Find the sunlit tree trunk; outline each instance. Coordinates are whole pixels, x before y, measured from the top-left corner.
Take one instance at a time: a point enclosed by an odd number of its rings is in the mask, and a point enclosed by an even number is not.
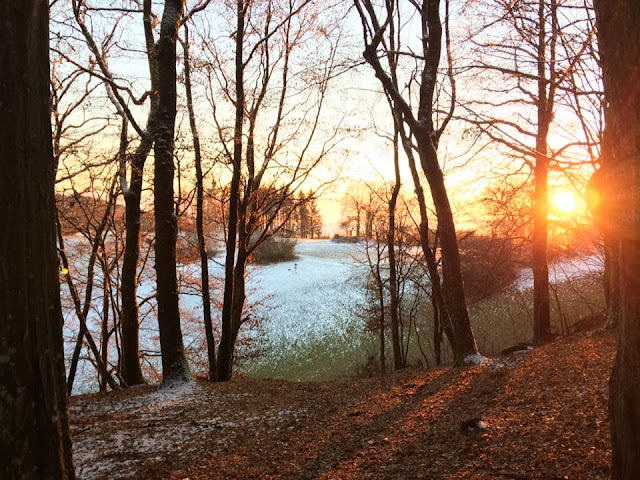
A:
[[[0,106],[0,160],[2,171],[0,178],[0,224],[3,233],[0,243],[0,405],[0,478],[12,479],[74,479],[68,420],[63,357],[62,326],[55,230],[54,164],[50,116],[48,47],[48,2],[41,0],[22,0],[0,2],[0,16],[4,21],[0,34]]]
[[[603,171],[608,172],[609,184],[603,199],[609,210],[604,212],[610,223],[607,238],[618,246],[618,263],[619,295],[617,309],[619,314],[618,347],[610,383],[610,410],[612,449],[612,479],[640,479],[640,82],[640,3],[634,0],[595,0],[595,5],[606,102],[605,118],[606,122],[603,151],[611,155],[603,160]]]
[[[549,47],[547,46],[546,17],[545,10],[547,2],[543,0],[538,1],[538,38],[536,43],[538,68],[538,94],[536,99],[537,117],[536,146],[534,172],[534,212],[532,254],[532,265],[534,285],[534,298],[533,302],[534,312],[534,343],[541,344],[550,339],[551,331],[548,262],[547,256],[548,232],[548,191],[547,187],[549,164],[547,139],[553,114],[556,84],[555,67],[555,46],[557,31],[557,5],[555,0],[550,1],[551,17],[551,39]],[[549,74],[547,74],[547,63],[551,64]]]

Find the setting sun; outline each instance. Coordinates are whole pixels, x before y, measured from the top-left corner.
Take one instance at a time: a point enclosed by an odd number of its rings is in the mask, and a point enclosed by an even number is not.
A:
[[[577,200],[573,192],[569,191],[560,191],[555,194],[552,199],[552,204],[555,209],[561,212],[566,213],[572,213],[576,211],[578,206]]]

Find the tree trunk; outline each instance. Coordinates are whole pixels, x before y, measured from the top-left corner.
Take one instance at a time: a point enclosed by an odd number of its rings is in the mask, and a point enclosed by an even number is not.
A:
[[[553,107],[554,85],[546,85],[555,81],[553,75],[547,80],[547,45],[546,34],[545,1],[539,0],[538,7],[539,14],[538,19],[537,61],[538,65],[537,124],[534,175],[534,215],[532,241],[532,267],[534,284],[533,301],[534,318],[533,333],[533,341],[537,346],[551,339],[551,330],[549,284],[547,251],[548,235],[548,200],[547,183],[549,163],[547,138],[551,122]],[[555,2],[552,2],[552,34],[555,34]],[[554,44],[552,39],[550,61],[554,61]]]
[[[137,298],[138,274],[138,264],[140,245],[140,219],[141,213],[140,204],[142,189],[144,165],[153,143],[152,138],[143,138],[132,160],[129,188],[124,192],[125,206],[125,221],[126,229],[121,282],[122,318],[121,322],[122,338],[122,377],[127,385],[136,385],[145,383],[140,364],[139,351],[139,310]]]
[[[216,377],[218,381],[226,381],[230,379],[233,347],[232,316],[234,285],[234,266],[238,220],[239,193],[242,153],[242,141],[244,114],[244,91],[243,54],[242,50],[244,35],[244,9],[243,0],[237,0],[236,59],[236,105],[234,134],[233,171],[230,189],[228,225],[225,266],[225,280],[223,300],[221,338],[218,350],[217,367]]]
[[[438,304],[432,291],[431,301],[432,305],[434,326],[433,327],[433,337],[434,357],[434,361],[436,366],[440,366],[442,361],[441,351],[442,341],[442,323],[440,315],[440,310]]]
[[[539,139],[537,143],[536,162],[534,173],[534,212],[532,254],[532,265],[534,286],[533,299],[534,318],[533,339],[536,346],[545,343],[551,336],[549,285],[547,252],[548,218],[547,184],[548,163],[546,155],[546,139]]]
[[[0,32],[0,71],[0,160],[2,168],[0,194],[0,223],[3,232],[0,248],[0,380],[2,401],[0,405],[0,448],[3,458],[0,468],[0,477],[9,479],[74,478],[68,421],[65,385],[62,328],[63,321],[60,304],[55,223],[54,169],[51,133],[49,92],[48,35],[48,3],[41,0],[24,0],[0,3],[0,16],[6,21]]]
[[[202,163],[199,134],[197,128],[192,96],[189,48],[189,39],[188,28],[185,23],[184,27],[185,33],[184,46],[184,64],[185,86],[190,126],[192,134],[195,160],[197,197],[196,210],[196,224],[201,270],[201,290],[203,302],[203,313],[206,338],[209,369],[208,377],[210,381],[215,381],[216,375],[215,339],[214,339],[212,322],[208,263],[208,258],[204,233],[203,218],[203,197],[204,193]]]
[[[227,380],[231,378],[233,371],[233,365],[235,345],[243,320],[244,305],[246,300],[246,269],[248,256],[244,243],[240,239],[240,246],[238,250],[237,258],[234,273],[234,290],[232,311],[231,318],[231,325],[232,325],[230,342],[231,346],[228,359],[229,367]]]
[[[398,292],[395,250],[395,220],[396,206],[401,186],[399,164],[399,140],[398,125],[394,121],[394,160],[395,182],[388,208],[389,221],[387,242],[389,259],[390,307],[391,325],[394,362],[394,369],[399,370],[406,366],[403,360],[400,344],[399,325],[399,309]]]
[[[158,106],[157,129],[155,133],[154,205],[155,209],[155,265],[157,276],[157,288],[158,318],[162,358],[163,382],[191,380],[191,375],[185,355],[182,338],[176,272],[177,219],[174,212],[173,193],[174,170],[173,155],[177,95],[176,88],[176,44],[179,21],[182,14],[183,2],[179,0],[165,0],[160,35],[157,44],[158,90]]]
[[[595,0],[595,5],[600,55],[604,76],[605,99],[607,107],[605,114],[606,125],[602,149],[611,155],[603,159],[603,168],[614,172],[611,178],[621,183],[610,185],[609,198],[604,199],[612,208],[607,213],[612,224],[607,239],[618,246],[619,311],[618,348],[610,384],[610,415],[612,447],[612,479],[631,479],[640,478],[640,238],[640,194],[640,82],[640,3],[634,0]]]
[[[142,192],[144,168],[148,156],[153,146],[154,136],[154,129],[158,106],[158,99],[156,94],[151,94],[150,108],[147,120],[147,128],[141,138],[138,146],[131,159],[130,185],[126,188],[124,177],[126,175],[125,162],[121,161],[122,165],[123,185],[123,194],[125,201],[125,226],[126,230],[121,283],[121,292],[122,314],[121,324],[122,346],[121,366],[123,379],[127,385],[136,385],[145,383],[140,364],[139,345],[139,306],[137,301],[138,273],[138,265],[140,246],[140,230],[141,212],[140,205]],[[155,21],[151,11],[151,0],[143,0],[143,20],[151,85],[151,90],[157,93],[158,83],[152,22]]]
[[[458,246],[453,216],[444,181],[444,177],[439,165],[436,152],[430,134],[417,137],[421,165],[428,181],[437,216],[443,262],[443,272],[444,282],[447,288],[443,290],[448,315],[451,321],[452,333],[455,339],[454,354],[454,364],[462,365],[467,356],[479,353],[471,327],[465,297]]]
[[[100,261],[103,273],[103,294],[101,328],[101,361],[105,368],[104,373],[106,373],[107,375],[100,375],[100,391],[105,391],[107,390],[108,361],[109,349],[108,351],[110,335],[108,321],[109,323],[110,291],[110,273],[108,265],[109,261],[104,253],[104,245],[102,245],[103,251]]]

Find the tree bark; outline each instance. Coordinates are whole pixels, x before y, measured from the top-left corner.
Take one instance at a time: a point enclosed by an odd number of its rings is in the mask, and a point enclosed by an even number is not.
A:
[[[0,477],[9,479],[74,478],[65,388],[62,330],[63,321],[60,304],[55,224],[54,169],[50,116],[48,46],[48,2],[41,0],[23,0],[0,3],[0,16],[6,21],[0,32],[0,72],[0,160],[2,164],[0,195],[0,223],[3,232],[0,244],[0,362],[0,450],[4,454],[0,467]]]
[[[159,39],[156,46],[158,79],[158,113],[155,137],[154,205],[155,209],[155,266],[157,277],[158,318],[162,358],[163,382],[182,381],[192,380],[184,350],[180,321],[179,303],[176,272],[177,219],[174,210],[174,172],[173,153],[177,96],[176,85],[176,45],[179,22],[182,14],[183,4],[181,0],[165,0]]]
[[[640,32],[640,3],[634,0],[595,0],[599,47],[602,65],[606,104],[605,117],[606,124],[602,150],[611,155],[603,160],[603,169],[618,173],[612,177],[621,181],[623,185],[611,185],[609,197],[604,200],[613,207],[607,214],[613,224],[607,239],[617,245],[619,290],[618,307],[619,319],[618,348],[610,383],[610,416],[612,447],[612,479],[631,479],[640,478],[640,237],[640,159]]]

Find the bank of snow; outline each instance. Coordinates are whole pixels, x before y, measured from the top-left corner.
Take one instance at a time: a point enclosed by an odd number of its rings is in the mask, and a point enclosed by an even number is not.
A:
[[[549,264],[549,280],[551,284],[559,284],[567,281],[600,273],[604,270],[604,261],[601,255],[591,255],[571,258],[553,263]],[[528,290],[533,288],[533,273],[531,268],[527,268],[519,270],[514,286],[520,291]]]

